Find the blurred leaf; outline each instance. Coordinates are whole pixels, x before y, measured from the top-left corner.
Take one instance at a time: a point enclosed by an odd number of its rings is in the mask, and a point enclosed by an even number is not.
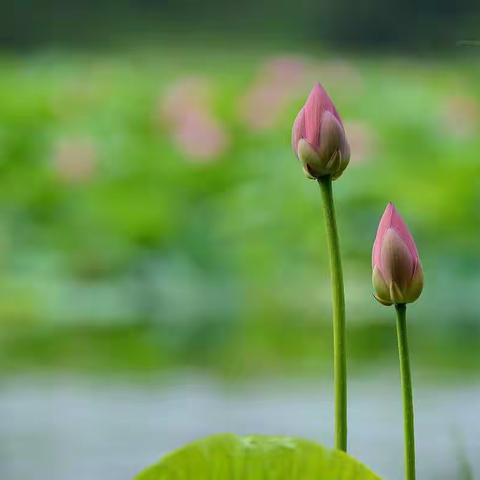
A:
[[[195,478],[195,480],[305,480],[375,480],[380,478],[356,460],[342,452],[329,450],[313,442],[298,438],[278,436],[239,436],[232,434],[219,434],[192,443],[168,455],[157,464],[149,468],[137,476],[135,480],[178,480]]]

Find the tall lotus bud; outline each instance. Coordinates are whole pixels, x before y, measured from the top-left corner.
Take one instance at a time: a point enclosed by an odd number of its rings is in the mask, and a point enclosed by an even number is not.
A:
[[[396,210],[393,204],[389,202],[380,221],[372,251],[373,284],[376,300],[385,305],[410,303],[415,301],[421,294],[423,287],[423,272],[418,253],[414,240],[406,225]]]
[[[318,178],[329,175],[334,179],[340,176],[348,164],[350,157],[350,148],[346,138],[344,127],[335,106],[326,92],[320,84],[315,84],[305,104],[296,117],[292,131],[292,147],[298,159],[302,162],[305,173],[310,178]]]

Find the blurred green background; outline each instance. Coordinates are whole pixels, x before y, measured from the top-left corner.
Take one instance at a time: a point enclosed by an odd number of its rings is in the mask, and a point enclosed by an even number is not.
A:
[[[0,366],[2,380],[39,374],[135,377],[189,369],[224,379],[330,377],[331,361],[330,290],[324,228],[318,185],[304,177],[290,146],[291,124],[315,80],[321,82],[333,98],[343,118],[352,152],[351,165],[334,185],[346,281],[349,365],[353,376],[397,366],[393,312],[374,301],[371,290],[370,251],[379,218],[388,201],[394,202],[415,235],[425,271],[425,292],[409,313],[414,372],[431,382],[453,380],[468,385],[480,368],[480,135],[480,37],[475,38],[480,9],[476,2],[401,4],[376,0],[354,6],[345,2],[246,2],[242,5],[225,2],[49,2],[19,1],[2,6],[0,48]],[[21,471],[12,467],[8,471],[12,478]]]
[[[327,50],[302,52],[257,51],[193,45],[116,53],[37,52],[26,55],[3,54],[0,67],[0,204],[2,209],[0,264],[1,370],[51,368],[140,370],[181,365],[205,366],[227,374],[316,367],[330,357],[330,292],[322,213],[317,184],[304,178],[289,145],[291,122],[314,81],[319,78],[334,98],[343,117],[353,153],[348,171],[335,185],[345,268],[352,362],[376,362],[382,353],[390,354],[394,345],[392,312],[376,304],[371,296],[370,251],[378,220],[388,200],[394,201],[415,234],[426,272],[425,295],[411,309],[417,360],[461,368],[478,367],[480,288],[479,226],[479,65],[473,57],[430,61],[403,57],[332,56]]]

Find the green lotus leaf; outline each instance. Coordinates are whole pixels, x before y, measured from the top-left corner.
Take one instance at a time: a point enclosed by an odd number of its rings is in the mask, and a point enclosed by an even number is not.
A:
[[[355,459],[340,451],[328,449],[311,441],[299,438],[280,436],[240,436],[232,434],[218,434],[189,444],[167,455],[156,464],[148,468],[138,475],[135,480],[340,480],[376,480],[380,478]]]

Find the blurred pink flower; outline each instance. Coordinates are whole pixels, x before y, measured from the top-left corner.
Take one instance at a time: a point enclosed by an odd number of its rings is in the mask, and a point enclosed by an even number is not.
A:
[[[166,123],[173,122],[180,122],[193,111],[204,111],[208,109],[211,99],[210,86],[206,78],[191,76],[176,81],[171,85],[160,99],[159,104],[159,111],[161,119]]]
[[[205,112],[197,111],[191,111],[176,127],[173,132],[173,137],[178,145],[184,153],[193,158],[198,160],[205,161],[211,160],[221,154],[226,148],[228,144],[228,138],[226,133],[219,123],[212,116]]]
[[[53,167],[58,178],[65,183],[83,183],[91,179],[95,172],[96,168],[96,162],[97,152],[94,144],[89,138],[65,138],[58,141],[54,147],[53,158]]]
[[[279,56],[268,61],[263,67],[264,71],[262,77],[276,81],[279,83],[283,83],[286,89],[295,90],[302,85],[305,80],[308,69],[307,62],[303,58],[292,56]]]
[[[353,63],[343,59],[324,60],[315,68],[315,74],[318,78],[322,78],[324,82],[330,85],[335,85],[349,94],[359,94],[364,85],[363,78],[360,71],[358,69]]]
[[[376,299],[381,303],[386,305],[408,303],[414,302],[421,294],[423,287],[423,271],[416,246],[410,231],[396,210],[393,204],[389,202],[380,221],[372,251],[373,284]]]
[[[440,116],[441,127],[444,132],[452,136],[459,138],[468,138],[473,136],[478,130],[480,115],[480,111],[478,103],[475,98],[465,95],[453,95],[446,99],[444,108]]]
[[[273,127],[278,120],[281,113],[298,94],[298,90],[303,90],[308,82],[308,74],[309,68],[304,59],[291,56],[282,56],[268,60],[261,68],[253,85],[240,100],[240,116],[248,127],[253,130],[264,130]]]
[[[302,162],[305,173],[311,178],[319,178],[330,174],[334,180],[340,176],[348,164],[350,156],[350,150],[341,119],[333,103],[327,93],[321,85],[317,83],[313,88],[305,104],[296,117],[292,131],[292,148],[298,159]]]
[[[175,83],[161,99],[159,107],[162,124],[167,128],[178,148],[191,160],[204,162],[213,160],[222,154],[229,145],[229,135],[211,111],[211,89],[207,80],[200,77],[187,77]]]

